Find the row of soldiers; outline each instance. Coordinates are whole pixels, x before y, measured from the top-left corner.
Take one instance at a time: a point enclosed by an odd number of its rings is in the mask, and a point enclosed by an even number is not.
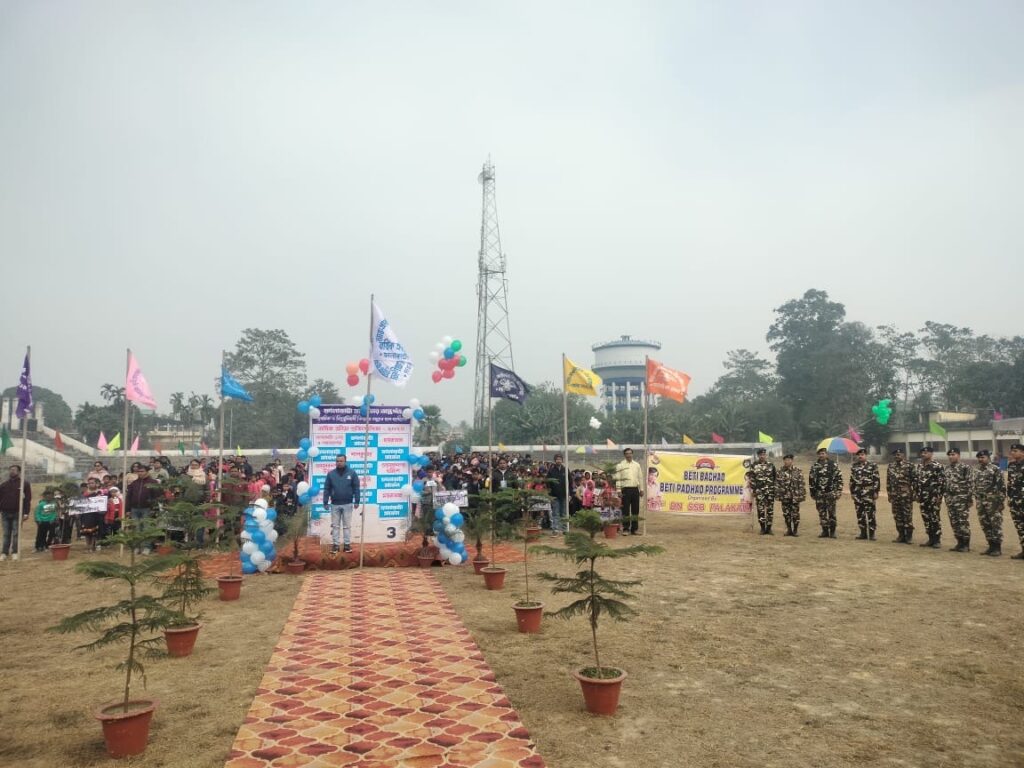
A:
[[[967,552],[970,548],[969,511],[972,503],[976,505],[979,521],[988,543],[988,549],[982,555],[1001,556],[1004,503],[1008,501],[1012,520],[1021,542],[1022,551],[1012,558],[1024,560],[1024,444],[1013,444],[1005,478],[987,450],[977,451],[978,466],[973,468],[962,462],[959,450],[952,448],[947,451],[948,462],[945,466],[935,460],[933,448],[928,444],[920,449],[920,464],[909,464],[902,449],[895,449],[886,471],[886,487],[898,535],[895,543],[912,544],[914,526],[912,511],[914,501],[919,504],[927,541],[919,546],[937,548],[941,546],[941,503],[945,500],[950,523],[957,543],[950,551]],[[775,501],[780,500],[788,536],[798,536],[801,503],[806,499],[807,491],[801,470],[795,466],[793,454],[785,454],[780,471],[767,459],[765,449],[760,449],[747,474],[753,493],[762,535],[771,535]],[[836,503],[843,493],[843,478],[837,463],[821,448],[809,472],[808,485],[818,512],[821,528],[820,538],[836,538]],[[875,540],[876,506],[881,487],[879,466],[868,460],[864,449],[859,449],[850,470],[850,492],[855,506],[860,532],[857,539]]]

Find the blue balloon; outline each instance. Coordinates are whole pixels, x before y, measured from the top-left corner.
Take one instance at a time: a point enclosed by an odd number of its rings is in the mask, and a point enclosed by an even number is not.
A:
[[[252,563],[247,561],[242,563],[242,574],[254,574],[258,572],[258,568]]]
[[[450,347],[445,347],[443,354],[444,358],[449,359],[453,358],[455,355],[455,351]]]
[[[365,403],[359,408],[360,415],[364,417],[368,416],[369,410],[368,412],[368,407]]]
[[[443,521],[439,520],[435,520],[432,526],[434,532],[440,534],[444,529],[444,525]]]
[[[308,450],[311,445],[311,440],[307,437],[303,437],[299,442],[299,446],[301,449]]]
[[[461,513],[456,513],[452,515],[450,522],[457,528],[462,526],[464,522],[464,519]]]
[[[301,494],[298,498],[300,505],[304,506],[309,504],[310,500],[310,496],[306,494]]]
[[[248,516],[244,524],[244,528],[251,533],[259,530],[259,523],[253,519]]]
[[[306,461],[308,458],[308,454],[306,450],[302,448],[300,448],[297,453],[297,459],[300,461]]]
[[[305,400],[301,400],[303,401],[299,401],[297,407],[299,412],[303,414],[308,414],[310,406],[309,402]]]
[[[322,400],[321,395],[315,394],[310,397],[309,402],[312,407],[318,407],[322,404]]]
[[[434,510],[434,516],[436,520],[443,521],[444,515],[443,507],[439,507]]]
[[[277,511],[273,508],[269,508],[267,511],[267,519],[273,521],[277,520]]]
[[[424,483],[420,480],[418,480],[413,482],[412,486],[413,490],[417,493],[421,493],[424,488]]]
[[[419,421],[424,420],[425,416],[425,412],[421,409],[416,409],[413,413],[413,418]]]
[[[364,403],[371,405],[376,401],[375,394],[369,393],[364,397]]]
[[[259,546],[266,540],[266,536],[262,530],[256,529],[258,530],[252,531],[251,540]]]

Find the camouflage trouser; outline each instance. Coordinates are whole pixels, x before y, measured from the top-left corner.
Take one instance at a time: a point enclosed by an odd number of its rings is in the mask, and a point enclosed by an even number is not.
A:
[[[914,529],[912,511],[913,503],[911,499],[895,497],[890,497],[893,517],[897,530],[912,533]]]
[[[862,500],[854,499],[858,525],[862,529],[866,529],[868,533],[873,534],[876,530],[876,502],[872,499],[866,499]]]
[[[785,522],[789,525],[797,524],[800,520],[800,503],[791,501],[782,501],[781,503],[782,511]]]
[[[836,524],[836,499],[819,499],[814,501],[819,515],[820,524],[824,527],[828,527]]]
[[[946,504],[949,521],[955,537],[958,539],[970,539],[969,508],[969,504],[964,501],[957,500],[951,501],[947,499]]]
[[[941,504],[941,497],[935,499],[923,500],[920,503],[922,520],[925,531],[929,536],[941,536],[941,520],[940,516]]]
[[[1018,506],[1010,503],[1010,514],[1018,535],[1023,550],[1024,548],[1024,505]]]
[[[993,544],[1002,544],[1003,507],[1002,503],[991,503],[978,501],[977,506],[977,513],[978,519],[987,541]]]
[[[773,521],[774,507],[774,500],[771,496],[765,495],[760,496],[755,496],[755,500],[757,509],[758,521],[762,525],[771,525]]]

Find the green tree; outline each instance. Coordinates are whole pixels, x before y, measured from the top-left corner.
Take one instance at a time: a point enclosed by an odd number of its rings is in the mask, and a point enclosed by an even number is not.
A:
[[[290,394],[297,400],[306,385],[306,367],[304,357],[285,331],[278,329],[268,330],[252,328],[245,328],[233,352],[227,353],[225,360],[227,366],[242,383],[253,385],[259,385],[261,389],[271,388]]]
[[[494,440],[509,444],[545,444],[556,446],[562,443],[562,423],[563,419],[562,392],[549,383],[544,383],[531,389],[530,395],[522,405],[503,399],[496,402],[493,409]],[[589,425],[591,417],[601,417],[596,409],[584,398],[578,395],[568,395],[568,427],[570,443],[592,442],[598,435]],[[486,443],[486,430],[482,442]]]
[[[308,400],[311,396],[316,395],[320,396],[324,404],[336,404],[341,402],[343,397],[335,385],[328,380],[321,378],[316,378],[301,394],[301,399]]]
[[[41,386],[33,384],[33,398],[35,402],[43,405],[44,411],[44,420],[46,425],[52,428],[65,431],[73,426],[73,414],[71,408],[60,394]],[[17,397],[17,387],[13,386],[2,391],[1,398]]]
[[[436,445],[435,441],[440,439],[442,430],[446,425],[441,416],[441,408],[436,405],[423,405],[424,418],[417,427],[415,435],[415,442],[420,445]]]

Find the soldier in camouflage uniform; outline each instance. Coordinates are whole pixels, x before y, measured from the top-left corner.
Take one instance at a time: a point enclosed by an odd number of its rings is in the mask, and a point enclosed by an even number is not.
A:
[[[757,451],[757,459],[750,467],[748,473],[751,483],[751,489],[755,499],[761,535],[772,535],[773,516],[777,476],[777,471],[774,464],[766,460],[766,449],[760,447]]]
[[[989,556],[1001,556],[1003,510],[1005,495],[1005,486],[1002,472],[999,467],[991,462],[989,450],[977,451],[978,466],[973,477],[973,494],[976,502],[978,519],[988,543],[988,550],[981,554]]]
[[[794,465],[794,454],[786,454],[783,459],[783,467],[778,473],[776,496],[780,500],[787,529],[785,536],[797,536],[800,519],[800,503],[806,499],[806,489],[804,480],[801,470]]]
[[[921,507],[921,515],[925,531],[929,537],[927,542],[921,544],[922,547],[941,548],[941,520],[940,516],[942,497],[945,484],[945,471],[942,465],[933,459],[933,448],[929,445],[925,445],[920,450],[921,463],[915,467],[915,484],[917,499]]]
[[[913,501],[916,494],[914,486],[915,474],[912,465],[907,461],[903,449],[897,448],[892,453],[893,458],[886,470],[886,487],[898,536],[894,543],[911,544],[914,529],[912,511]]]
[[[1010,509],[1011,518],[1017,531],[1022,549],[1021,553],[1014,555],[1013,559],[1024,560],[1024,445],[1018,443],[1011,446],[1010,453],[1010,460],[1006,472],[1006,494]]]
[[[867,461],[865,448],[860,448],[856,453],[856,459],[850,469],[850,493],[855,505],[860,532],[856,539],[863,540],[875,540],[876,522],[876,502],[880,489],[880,478],[877,463]]]
[[[818,538],[836,538],[836,501],[842,495],[843,481],[839,468],[835,461],[829,458],[826,449],[819,449],[817,453],[817,461],[811,468],[809,474],[809,483],[810,495],[815,501],[822,530]]]
[[[949,551],[968,552],[970,541],[969,509],[972,502],[973,470],[960,460],[960,451],[955,448],[950,448],[947,453],[949,463],[945,470],[944,492],[949,520],[958,544]]]

